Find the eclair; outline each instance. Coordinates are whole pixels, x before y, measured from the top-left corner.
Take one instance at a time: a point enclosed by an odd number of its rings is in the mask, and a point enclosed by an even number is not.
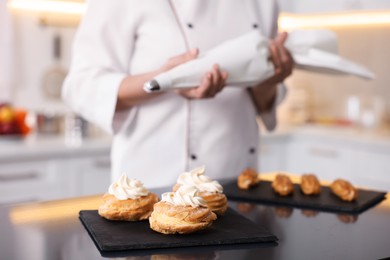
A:
[[[258,184],[259,180],[258,173],[254,170],[250,168],[246,168],[238,177],[237,180],[237,184],[240,189],[247,190],[254,186]]]
[[[301,182],[300,187],[302,192],[306,195],[317,195],[319,194],[321,190],[321,186],[319,181],[317,177],[313,174],[303,174],[301,178]]]
[[[294,189],[294,188],[293,184],[291,180],[287,175],[283,174],[278,174],[272,183],[272,187],[273,189],[278,195],[283,196],[287,196],[293,193]]]
[[[331,183],[330,188],[333,193],[342,200],[347,201],[352,201],[357,199],[358,197],[358,192],[356,188],[349,182],[345,180],[341,179],[337,179]]]

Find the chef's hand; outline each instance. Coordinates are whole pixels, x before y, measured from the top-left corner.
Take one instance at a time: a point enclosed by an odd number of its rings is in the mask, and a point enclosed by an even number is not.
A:
[[[270,79],[266,80],[267,84],[276,84],[284,81],[287,77],[291,75],[294,65],[294,61],[291,54],[284,45],[287,39],[288,35],[285,31],[284,33],[279,34],[278,37],[271,41],[269,45],[270,54],[270,58],[274,65],[275,71],[274,75]]]
[[[277,84],[284,81],[287,77],[291,75],[294,65],[294,61],[290,52],[286,49],[284,45],[288,35],[286,32],[279,34],[278,37],[271,41],[269,45],[270,55],[270,60],[273,62],[275,70],[274,75],[258,85],[251,88],[250,91],[252,92],[258,112],[262,112],[266,111],[271,108],[273,104],[276,97],[277,91]]]
[[[226,81],[228,75],[227,72],[221,72],[218,65],[216,63],[210,71],[206,73],[203,77],[199,86],[195,86],[192,88],[177,89],[175,92],[182,96],[189,99],[200,99],[211,98],[213,97],[224,88]],[[175,67],[181,64],[197,58],[198,54],[198,49],[193,49],[181,55],[170,58],[162,68],[163,71],[166,71]]]

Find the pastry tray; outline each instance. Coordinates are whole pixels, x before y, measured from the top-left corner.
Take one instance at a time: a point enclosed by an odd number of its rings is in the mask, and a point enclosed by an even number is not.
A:
[[[343,201],[337,197],[331,192],[330,188],[322,185],[320,194],[315,196],[308,196],[303,194],[300,190],[299,184],[294,184],[294,191],[292,195],[283,197],[276,194],[273,190],[270,181],[262,181],[248,190],[242,190],[238,188],[236,179],[228,181],[226,181],[224,185],[224,192],[230,200],[253,202],[268,204],[272,204],[280,206],[288,206],[325,211],[347,213],[360,213],[373,206],[385,199],[386,192],[381,192],[370,190],[358,189],[358,200],[351,202],[347,202]]]
[[[102,255],[106,252],[119,251],[140,250],[159,249],[189,247],[204,246],[216,246],[246,244],[267,243],[275,245],[277,237],[238,213],[229,207],[224,216],[218,217],[209,229],[196,233],[181,235],[165,235],[154,231],[150,229],[148,221],[129,222],[125,221],[113,221],[107,220],[98,215],[97,210],[81,210],[78,216]]]

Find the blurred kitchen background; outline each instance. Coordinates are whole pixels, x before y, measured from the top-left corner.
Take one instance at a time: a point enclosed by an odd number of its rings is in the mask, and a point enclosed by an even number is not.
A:
[[[320,179],[331,180],[340,177],[350,180],[353,184],[374,189],[390,190],[390,67],[390,0],[332,0],[324,1],[302,0],[280,0],[282,12],[279,23],[281,32],[302,28],[328,28],[338,35],[340,55],[363,65],[375,73],[377,79],[370,81],[351,76],[330,75],[296,70],[286,82],[289,90],[288,97],[278,109],[279,125],[275,132],[269,133],[262,131],[259,167],[260,172],[288,171],[299,175],[306,172],[314,172]],[[101,193],[106,191],[110,181],[110,137],[72,112],[60,99],[61,85],[69,66],[71,45],[80,19],[85,9],[85,0],[0,0],[0,203],[55,199]]]

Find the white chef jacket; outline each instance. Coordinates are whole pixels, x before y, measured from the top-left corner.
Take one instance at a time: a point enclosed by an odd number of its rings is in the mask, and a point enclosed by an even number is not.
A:
[[[277,6],[273,0],[170,0],[89,0],[87,10],[76,35],[73,47],[71,68],[63,87],[63,98],[76,112],[114,135],[111,153],[112,165],[112,180],[117,180],[122,173],[140,180],[148,187],[172,185],[180,173],[201,165],[206,166],[206,174],[213,178],[235,177],[247,167],[257,168],[257,151],[259,132],[256,120],[256,111],[247,89],[228,86],[214,98],[201,100],[190,100],[169,91],[146,102],[124,111],[115,111],[118,89],[122,80],[128,75],[136,75],[158,69],[170,58],[196,47],[201,52],[209,50],[222,42],[239,36],[252,30],[259,30],[264,34],[273,38],[277,32]],[[261,115],[266,126],[271,130],[275,125],[275,106],[284,97],[284,86],[279,86],[277,101],[271,110]]]

